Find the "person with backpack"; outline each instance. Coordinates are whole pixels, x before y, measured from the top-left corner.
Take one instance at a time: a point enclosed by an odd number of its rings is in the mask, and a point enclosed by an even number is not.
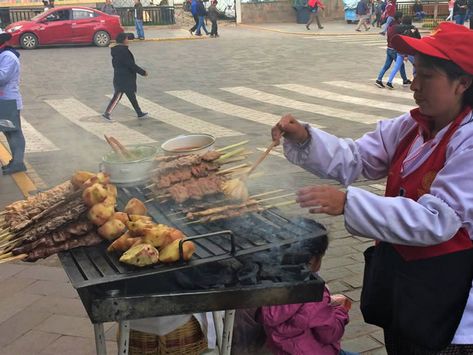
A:
[[[376,23],[376,27],[381,27],[381,17],[383,10],[383,1],[381,0],[376,0],[376,2],[374,6],[374,13],[375,17],[370,25],[375,26]]]
[[[386,58],[385,63],[378,75],[375,85],[381,88],[386,88],[382,81],[383,78],[386,72],[391,66],[392,62],[395,62],[397,57],[397,51],[393,48],[392,41],[393,37],[397,34],[396,30],[396,26],[400,24],[403,15],[402,12],[397,12],[394,16],[394,20],[388,29],[387,34],[387,41]],[[405,70],[405,66],[403,61],[400,68],[400,74],[403,80],[403,85],[409,85],[411,82],[407,77]]]
[[[395,30],[396,34],[397,34],[413,38],[420,39],[421,36],[418,30],[412,23],[412,18],[409,16],[404,16],[402,19],[401,24],[396,26]],[[394,89],[392,82],[395,76],[401,67],[401,66],[405,60],[409,60],[414,66],[414,57],[411,55],[407,55],[398,53],[396,59],[395,65],[390,74],[386,86],[390,89]]]
[[[366,32],[367,31],[371,28],[367,25],[367,21],[369,21],[370,13],[369,7],[367,1],[368,0],[360,0],[358,3],[356,10],[356,13],[359,19],[359,21],[358,25],[355,30],[359,32],[361,32],[361,26],[364,26]]]
[[[311,24],[314,20],[315,19],[317,23],[319,29],[323,29],[324,28],[321,24],[319,17],[319,9],[324,9],[324,5],[321,0],[309,0],[308,2],[308,6],[310,10],[310,17],[307,23],[306,24],[306,29],[310,31],[310,26]]]

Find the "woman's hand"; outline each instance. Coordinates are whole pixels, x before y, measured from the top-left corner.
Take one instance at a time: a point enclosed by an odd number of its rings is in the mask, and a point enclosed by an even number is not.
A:
[[[324,213],[335,216],[343,214],[346,200],[346,193],[330,185],[319,185],[317,186],[306,187],[298,190],[296,200],[300,205],[300,207],[309,207],[309,213]]]
[[[292,115],[289,114],[282,117],[278,123],[274,127],[273,125],[271,132],[273,141],[275,141],[278,145],[282,136],[288,139],[297,143],[302,143],[309,138],[309,134],[304,126],[295,119]]]

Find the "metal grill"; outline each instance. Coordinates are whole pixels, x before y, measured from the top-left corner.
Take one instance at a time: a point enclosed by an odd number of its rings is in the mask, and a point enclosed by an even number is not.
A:
[[[183,231],[196,245],[196,251],[190,261],[171,264],[159,264],[146,268],[138,268],[120,263],[116,254],[107,252],[105,243],[98,246],[74,249],[60,254],[60,259],[74,287],[78,289],[151,276],[194,267],[205,264],[259,252],[305,239],[326,235],[326,230],[321,224],[309,219],[286,219],[276,208],[227,220],[212,223],[187,225],[185,220],[178,221],[170,216],[176,208],[175,204],[170,203],[164,204],[152,203],[148,208],[148,212],[156,222],[173,226]],[[120,188],[118,206],[123,206],[130,198],[135,197],[141,200],[146,199],[143,187]]]

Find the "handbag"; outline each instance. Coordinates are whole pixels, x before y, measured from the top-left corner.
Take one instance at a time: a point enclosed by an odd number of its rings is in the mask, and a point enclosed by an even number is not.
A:
[[[18,130],[19,124],[19,118],[16,100],[0,100],[0,132],[9,132]]]

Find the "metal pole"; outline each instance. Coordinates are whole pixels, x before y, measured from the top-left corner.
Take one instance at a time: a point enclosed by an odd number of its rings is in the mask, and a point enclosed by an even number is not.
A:
[[[118,354],[121,355],[128,355],[129,345],[129,338],[130,330],[129,321],[123,321],[119,322],[119,335]]]
[[[213,312],[212,312],[214,323],[216,334],[218,352],[219,352],[220,355],[222,351],[223,335],[223,321],[221,316],[220,311],[215,311]]]
[[[97,355],[107,355],[104,330],[103,323],[96,323],[98,324],[94,324],[94,328],[96,347],[96,351]]]
[[[222,351],[221,352],[222,355],[230,355],[231,353],[232,340],[234,323],[235,314],[235,310],[225,310],[224,322],[223,335]]]

